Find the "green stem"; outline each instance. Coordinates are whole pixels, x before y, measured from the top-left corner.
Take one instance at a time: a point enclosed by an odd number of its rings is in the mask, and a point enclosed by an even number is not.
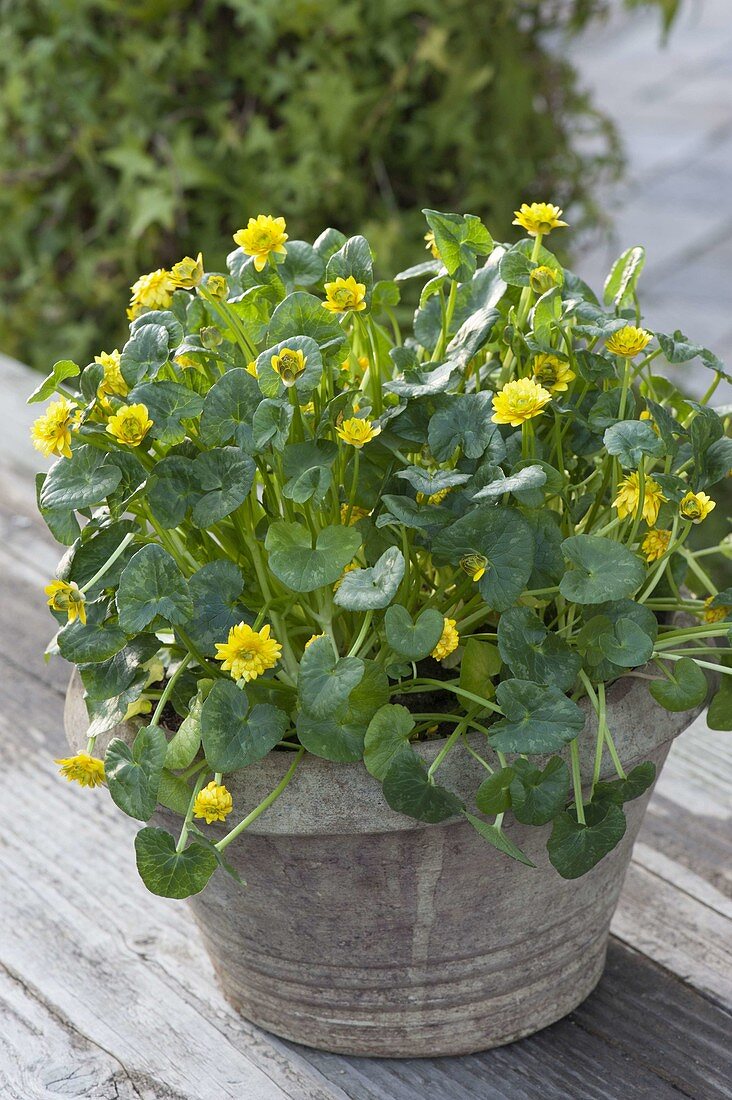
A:
[[[219,841],[214,846],[221,852],[260,816],[284,791],[292,779],[305,751],[302,746],[297,752],[294,760],[283,778],[274,790],[253,809],[244,819]]]
[[[196,799],[200,791],[207,773],[205,769],[199,776],[194,786],[176,847],[176,853],[180,853],[184,850],[193,814]]]
[[[189,653],[184,656],[175,672],[170,678],[161,695],[149,724],[151,726],[158,726],[165,706],[172,693],[176,683],[190,662],[191,658],[191,654]]]
[[[585,819],[584,808],[581,785],[581,778],[579,756],[577,737],[570,744],[571,765],[574,796],[578,822],[585,825]]]
[[[101,578],[118,559],[128,545],[136,537],[136,532],[129,532],[122,540],[119,545],[108,559],[85,585],[80,590],[83,595],[92,588],[95,583]]]

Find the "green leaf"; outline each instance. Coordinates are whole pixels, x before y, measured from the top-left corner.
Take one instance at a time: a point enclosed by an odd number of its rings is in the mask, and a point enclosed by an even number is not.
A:
[[[396,547],[389,547],[381,556],[373,567],[356,569],[344,575],[334,598],[334,603],[351,611],[361,611],[384,608],[389,604],[396,594],[405,572],[405,562],[401,551]]]
[[[530,526],[516,510],[502,507],[481,506],[463,517],[436,536],[433,543],[433,551],[436,556],[444,556],[457,566],[464,556],[479,554],[487,559],[486,571],[478,583],[479,591],[490,608],[499,611],[504,611],[515,603],[524,590],[531,574],[534,558],[534,540]]]
[[[201,892],[218,866],[216,855],[195,841],[181,852],[176,852],[176,840],[162,828],[145,827],[138,832],[135,839],[136,858],[138,871],[147,889],[155,895],[176,899],[183,899]]]
[[[576,535],[562,541],[562,551],[565,558],[574,568],[565,573],[560,582],[560,592],[566,599],[582,604],[593,604],[630,597],[642,584],[646,574],[642,561],[623,545],[605,537],[589,535]]]
[[[515,843],[509,839],[502,829],[493,824],[485,822],[464,810],[464,815],[480,835],[498,850],[516,860],[530,867],[536,866]]]
[[[123,348],[120,362],[122,375],[129,387],[134,387],[147,378],[155,376],[159,370],[168,360],[169,333],[163,325],[149,324],[137,329]]]
[[[183,779],[174,775],[164,767],[158,788],[158,803],[183,817],[186,815],[191,795],[191,790],[187,782]]]
[[[366,729],[377,710],[388,701],[390,692],[388,680],[383,671],[372,661],[364,661],[365,668],[362,680],[352,692],[346,704],[335,714],[325,719],[315,719],[302,710],[297,719],[297,731],[300,741],[308,751],[320,757],[338,762],[352,762],[362,759]]]
[[[499,683],[496,694],[497,702],[506,716],[492,725],[489,743],[498,751],[534,754],[542,754],[561,750],[563,746],[573,740],[584,727],[585,716],[582,710],[556,687],[539,685],[522,679],[510,679]]]
[[[491,698],[495,691],[492,679],[501,670],[502,660],[498,648],[491,643],[475,638],[469,638],[465,644],[460,665],[460,687],[484,698]]]
[[[119,695],[136,683],[144,687],[148,678],[148,670],[143,667],[153,657],[160,647],[160,641],[153,635],[140,635],[108,659],[78,666],[87,697],[93,699],[108,699]]]
[[[267,334],[267,344],[271,346],[291,339],[296,336],[307,336],[314,340],[321,350],[330,356],[334,355],[345,340],[345,335],[336,317],[323,308],[321,300],[304,291],[295,291],[284,299],[275,309],[271,318]]]
[[[451,791],[429,782],[427,769],[423,762],[412,752],[397,754],[386,772],[383,782],[383,792],[388,805],[394,810],[421,821],[432,823],[442,822],[462,811],[462,803]]]
[[[198,693],[192,701],[190,711],[173,737],[168,743],[165,761],[165,768],[172,770],[186,769],[193,762],[200,749],[202,737],[201,728],[201,716],[204,699],[203,693]]]
[[[116,622],[106,622],[108,608],[106,602],[87,605],[87,623],[83,624],[78,619],[63,626],[57,636],[57,643],[62,657],[75,664],[81,664],[106,661],[123,648],[127,642],[127,635]]]
[[[680,712],[700,706],[705,701],[708,690],[707,680],[703,671],[692,658],[685,657],[673,664],[670,673],[671,679],[659,679],[649,683],[649,691],[656,702],[671,712]],[[664,668],[668,669],[665,663]]]
[[[653,762],[648,761],[634,767],[624,779],[620,778],[609,782],[599,782],[595,787],[593,795],[593,802],[611,802],[619,806],[642,795],[652,784],[656,777],[656,767]]]
[[[732,677],[723,673],[720,685],[711,700],[706,717],[707,724],[710,729],[722,731],[732,731]]]
[[[63,568],[59,566],[58,574],[61,579],[74,581],[79,587],[84,587],[108,561],[125,537],[134,530],[134,524],[129,521],[123,521],[94,532],[93,524],[86,525],[82,536],[65,556],[63,560]],[[132,541],[99,580],[85,593],[87,600],[96,600],[104,589],[117,587],[121,573],[129,560],[139,547]]]
[[[412,751],[409,744],[410,735],[416,724],[407,708],[400,705],[386,704],[379,709],[371,720],[366,731],[364,746],[364,763],[370,774],[382,781],[394,760],[400,753]]]
[[[70,360],[63,360],[54,364],[51,372],[30,395],[27,399],[27,404],[44,401],[56,391],[61,382],[71,377],[79,376],[80,370],[79,366]]]
[[[605,430],[603,441],[609,454],[617,456],[623,467],[637,469],[643,456],[659,457],[665,453],[663,440],[656,434],[648,421],[632,420],[624,420],[612,425]]]
[[[198,490],[192,510],[192,521],[197,527],[208,528],[236,510],[247,497],[254,481],[255,465],[253,460],[236,447],[227,447],[203,452],[193,461],[193,476]]]
[[[397,653],[413,661],[418,661],[428,656],[435,647],[442,634],[444,626],[444,617],[435,609],[425,609],[414,623],[406,607],[397,604],[388,607],[385,616],[385,627],[388,644]]]
[[[80,532],[80,525],[75,513],[66,507],[51,509],[44,507],[41,503],[42,490],[48,474],[38,473],[35,480],[36,503],[40,513],[49,530],[57,542],[69,546],[75,542]]]
[[[293,417],[294,410],[292,406],[279,400],[269,399],[263,399],[252,418],[252,448],[255,453],[262,451],[270,443],[275,450],[282,451],[286,446]]]
[[[70,459],[60,458],[50,469],[43,484],[40,496],[41,509],[81,510],[100,503],[115,490],[122,477],[121,469],[111,462],[108,455],[89,445],[76,446]]]
[[[489,483],[472,494],[472,501],[479,502],[499,497],[508,492],[519,493],[543,488],[547,482],[547,473],[543,466],[538,464],[530,464],[519,469],[507,476],[499,467],[494,468],[496,475]]]
[[[185,334],[183,326],[171,310],[149,310],[133,319],[130,325],[130,334],[133,335],[147,325],[162,325],[168,333],[170,347],[176,348],[183,341]]]
[[[479,459],[489,447],[493,461],[501,461],[505,454],[505,446],[497,426],[491,422],[492,394],[486,391],[474,394],[448,396],[430,419],[428,431],[429,446],[435,459],[440,462],[449,460],[459,446],[467,459]]]
[[[129,404],[142,403],[147,407],[149,416],[153,423],[150,433],[152,437],[168,445],[180,443],[186,438],[186,430],[182,425],[182,420],[194,419],[201,414],[204,402],[202,397],[182,384],[170,381],[157,381],[136,386],[126,399]]]
[[[252,419],[262,397],[257,380],[243,368],[235,368],[223,375],[211,388],[205,398],[200,423],[201,441],[207,446],[228,444],[232,440],[240,447],[247,451],[252,451]]]
[[[305,650],[300,665],[298,680],[298,694],[303,707],[313,718],[325,718],[331,716],[346,703],[352,691],[361,681],[364,674],[364,662],[356,657],[337,658],[329,638],[324,637],[315,639]]]
[[[514,778],[510,785],[511,801],[514,815],[519,822],[537,826],[545,824],[554,818],[565,806],[569,794],[570,782],[569,770],[566,764],[560,757],[553,756],[542,771],[527,761],[520,758],[513,762]]]
[[[325,262],[346,242],[347,238],[342,232],[334,228],[330,227],[324,230],[314,242],[313,247],[323,260]]]
[[[511,806],[511,798],[510,787],[515,774],[512,767],[503,767],[487,777],[480,785],[476,794],[476,806],[483,813],[489,815],[496,815],[505,812]]]
[[[280,581],[294,591],[309,592],[337,580],[360,547],[363,538],[355,528],[329,526],[321,530],[313,548],[310,533],[302,525],[281,520],[269,525],[264,545],[269,555],[269,567]]]
[[[181,455],[169,455],[156,464],[150,475],[147,487],[147,499],[155,520],[166,529],[177,527],[183,522],[194,499],[196,499],[197,491],[194,463]]]
[[[606,305],[613,305],[616,309],[620,309],[624,306],[632,304],[638,280],[645,264],[645,249],[641,246],[634,246],[625,250],[614,264],[604,284],[604,301]]]
[[[551,632],[533,611],[525,607],[515,607],[503,612],[498,623],[498,647],[502,658],[515,677],[541,684],[552,684],[562,692],[568,691],[573,687],[581,666],[581,659],[558,634]]]
[[[530,273],[538,266],[549,267],[554,273],[559,287],[564,283],[563,269],[553,254],[541,245],[537,260],[531,259],[535,241],[522,239],[504,252],[500,260],[499,267],[501,278],[509,285],[523,288],[530,286]]]
[[[247,695],[233,681],[221,679],[215,682],[203,704],[201,712],[201,728],[204,753],[212,770],[224,773],[229,773],[245,767],[263,758],[283,738],[289,723],[288,715],[281,710],[269,704],[256,704],[250,711]]]
[[[423,209],[423,213],[430,228],[434,232],[436,246],[439,251],[441,260],[450,275],[463,282],[471,278],[476,269],[476,256],[489,254],[493,248],[493,238],[476,215],[461,215],[428,209]]]
[[[351,276],[359,283],[363,284],[366,289],[366,302],[370,306],[373,283],[373,262],[370,248],[364,236],[357,235],[348,239],[328,260],[325,275],[325,282],[333,281],[339,277],[346,279]]]
[[[138,550],[123,571],[116,596],[120,625],[130,634],[138,633],[160,616],[173,625],[181,624],[189,620],[193,612],[193,606],[186,581],[172,557],[159,545],[147,545]]]
[[[105,757],[105,774],[112,799],[127,815],[143,821],[149,820],[156,808],[158,788],[167,750],[167,743],[165,735],[159,726],[143,726],[138,732],[131,748],[121,738],[113,738],[108,745]]]
[[[193,612],[186,631],[206,656],[214,656],[216,643],[226,641],[230,629],[242,621],[251,623],[252,617],[239,601],[244,587],[244,580],[238,567],[231,561],[221,559],[205,564],[190,578],[188,584],[193,607]]]
[[[613,633],[601,633],[598,640],[599,647],[605,657],[615,665],[626,668],[634,668],[644,664],[649,660],[653,652],[654,644],[653,640],[632,618],[618,620],[613,626]]]
[[[278,267],[278,273],[283,280],[288,292],[292,292],[296,286],[308,286],[319,283],[324,274],[325,268],[323,259],[313,246],[304,241],[290,239],[287,243],[287,253],[283,261]]]
[[[591,824],[589,816],[592,807],[587,807],[589,821],[585,826],[577,822],[567,811],[555,818],[552,833],[547,843],[547,849],[551,863],[564,879],[574,879],[588,872],[606,855],[615,848],[625,834],[626,820],[621,808],[612,804],[606,807],[597,807],[605,812]]]

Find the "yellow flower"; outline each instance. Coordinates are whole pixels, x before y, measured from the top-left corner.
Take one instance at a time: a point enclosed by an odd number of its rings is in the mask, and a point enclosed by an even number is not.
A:
[[[359,449],[380,434],[381,428],[375,427],[371,421],[367,419],[350,418],[344,421],[336,430],[339,437],[346,443]]]
[[[652,334],[643,329],[630,325],[626,325],[611,336],[606,342],[606,350],[623,358],[632,358],[644,350],[652,338]]]
[[[235,243],[241,247],[244,253],[254,258],[254,266],[257,271],[262,271],[271,253],[286,255],[285,243],[289,235],[285,232],[286,223],[284,218],[260,214],[256,218],[250,217],[246,229],[239,229],[233,236]]]
[[[71,757],[55,759],[55,763],[60,766],[60,773],[69,781],[76,781],[83,787],[95,787],[101,785],[105,782],[105,774],[103,761],[92,756],[87,752],[81,752]]]
[[[69,623],[73,622],[78,618],[82,624],[86,624],[86,618],[85,597],[75,582],[68,582],[60,580],[53,580],[43,589],[48,598],[47,603],[49,607],[58,612],[66,612]]]
[[[647,533],[642,541],[641,548],[647,562],[650,563],[659,560],[666,552],[670,543],[671,534],[670,530],[652,528]]]
[[[306,415],[314,415],[315,411],[314,401],[310,401],[303,405],[301,403],[300,408],[301,412]]]
[[[63,397],[49,404],[45,413],[36,419],[31,429],[31,436],[34,447],[46,457],[53,455],[71,458],[71,433],[78,425],[80,412],[74,404]]]
[[[139,699],[129,704],[124,716],[123,721],[128,721],[137,715],[150,713],[152,709],[152,702],[143,695]]]
[[[460,563],[462,569],[470,576],[473,581],[477,583],[484,576],[488,563],[488,559],[483,555],[476,553],[471,553],[462,557]]]
[[[103,404],[107,404],[106,398],[111,395],[123,397],[129,393],[129,388],[121,372],[121,361],[119,349],[110,353],[102,352],[93,360],[103,368],[103,377],[97,389],[97,396]]]
[[[628,516],[636,516],[640,499],[639,477],[637,472],[632,472],[620,482],[619,491],[613,503],[618,512],[618,517],[622,519]],[[660,485],[653,478],[646,478],[642,515],[649,527],[653,527],[657,520],[661,503],[668,499],[663,495]]]
[[[458,647],[459,641],[459,634],[455,627],[455,619],[444,618],[443,632],[431,655],[435,660],[442,660],[448,656]]]
[[[194,802],[194,817],[205,819],[206,824],[224,820],[233,811],[233,802],[231,794],[223,784],[218,784],[213,780],[198,793]]]
[[[315,641],[321,638],[327,637],[325,633],[318,634],[313,634],[306,642],[303,649],[306,649]]]
[[[294,350],[285,348],[271,357],[271,366],[286,387],[292,387],[305,370],[307,359],[301,349]]]
[[[430,251],[434,259],[440,260],[441,256],[438,248],[436,244],[434,231],[429,230],[424,236],[426,250]]]
[[[340,588],[343,578],[347,573],[362,568],[357,562],[352,562],[345,566],[342,576],[333,584],[333,591],[336,592]]]
[[[360,520],[367,517],[370,513],[368,510],[353,504],[348,525],[353,526]],[[340,517],[341,523],[345,525],[348,514],[349,504],[345,502],[340,505]]]
[[[351,311],[363,311],[366,307],[365,297],[366,293],[365,284],[358,283],[352,275],[347,278],[338,277],[332,282],[325,283],[326,300],[323,304],[324,308],[335,313]]]
[[[706,623],[713,624],[724,620],[732,612],[732,608],[725,606],[712,607],[711,605],[715,598],[713,595],[706,599],[704,604],[705,610],[703,614],[703,618]]]
[[[552,394],[567,391],[569,382],[573,381],[576,376],[567,363],[561,360],[556,356],[547,353],[537,355],[534,359],[532,367],[533,379]]]
[[[518,426],[541,413],[546,405],[551,401],[551,393],[542,387],[538,382],[528,378],[521,378],[508,382],[493,398],[494,414],[492,418],[493,423]]]
[[[109,417],[106,430],[121,443],[133,447],[139,445],[153,425],[153,421],[149,419],[147,407],[141,403],[121,407],[115,414]]]
[[[542,265],[533,269],[529,275],[529,285],[536,295],[542,295],[557,285],[558,279],[555,271],[548,266]]]
[[[546,235],[557,227],[565,227],[569,224],[561,220],[563,210],[550,203],[536,203],[522,204],[520,210],[514,211],[515,217],[512,224],[517,225],[525,229],[530,236]]]
[[[225,298],[228,292],[228,284],[226,279],[223,275],[213,274],[208,276],[205,286],[210,295],[216,299],[221,299]]]
[[[258,371],[256,361],[253,360],[248,363],[246,367],[246,371],[254,378],[258,378]]]
[[[275,666],[281,655],[282,647],[275,639],[270,637],[270,627],[268,623],[258,631],[253,630],[248,624],[242,622],[230,629],[226,643],[216,643],[216,659],[222,661],[222,670],[231,672],[232,679],[237,681],[243,679],[247,682],[252,681],[269,669]]]
[[[127,313],[128,319],[133,320],[145,309],[166,309],[170,306],[176,285],[169,271],[161,268],[139,277],[132,287],[132,296]]]
[[[188,289],[194,288],[200,284],[202,280],[204,272],[202,253],[199,252],[196,259],[187,256],[174,265],[170,273],[171,278],[177,287]]]
[[[680,502],[679,507],[680,515],[686,520],[691,520],[694,524],[698,524],[702,522],[716,506],[716,502],[711,499],[706,493],[702,492],[696,493],[689,491]]]
[[[451,486],[437,491],[430,495],[420,492],[416,494],[417,503],[426,503],[429,505],[439,505],[445,498],[451,490]]]
[[[653,417],[650,411],[646,409],[641,411],[639,418],[642,421],[649,421],[653,431],[656,435],[660,435],[659,429],[653,418]]]

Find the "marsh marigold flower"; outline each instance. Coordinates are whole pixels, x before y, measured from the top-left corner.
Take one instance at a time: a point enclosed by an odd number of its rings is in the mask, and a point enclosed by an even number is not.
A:
[[[534,380],[552,394],[567,391],[569,383],[574,380],[576,376],[567,363],[552,354],[547,353],[538,355],[533,359],[532,372]]]
[[[459,646],[459,634],[455,626],[456,621],[454,619],[444,618],[443,632],[431,655],[435,660],[442,660],[451,654]]]
[[[695,524],[701,523],[716,506],[716,502],[703,492],[696,493],[689,491],[681,500],[679,506],[679,510],[681,517]]]
[[[704,623],[713,624],[722,621],[732,612],[732,608],[722,605],[715,607],[711,606],[716,596],[711,596],[706,599],[704,604],[705,610],[703,614]]]
[[[202,253],[199,252],[196,259],[187,256],[173,266],[170,273],[172,281],[174,282],[176,287],[187,289],[193,288],[199,285],[203,278],[204,271]]]
[[[433,258],[437,260],[442,259],[436,243],[434,230],[430,230],[424,235],[425,247],[430,252]]]
[[[47,603],[49,607],[58,612],[66,613],[69,622],[73,622],[78,618],[82,624],[86,624],[86,618],[85,597],[75,582],[68,582],[60,580],[53,580],[45,587],[44,592],[48,598]]]
[[[558,284],[558,278],[556,272],[551,268],[544,265],[540,265],[530,271],[529,278],[529,284],[533,292],[538,295],[542,295],[550,290]]]
[[[648,345],[652,338],[652,334],[643,329],[634,326],[626,325],[613,334],[606,342],[606,349],[613,354],[626,358],[632,358],[639,354]]]
[[[448,487],[438,490],[434,493],[429,495],[419,491],[416,495],[416,499],[418,503],[426,503],[429,505],[439,505],[451,491],[451,487]]]
[[[102,785],[105,781],[104,761],[94,757],[87,752],[81,752],[71,757],[55,759],[55,763],[60,766],[60,774],[69,781],[77,782],[83,787],[89,787],[93,788]]]
[[[529,236],[546,235],[556,228],[569,225],[564,221],[560,220],[563,212],[560,208],[552,204],[535,202],[530,204],[522,204],[520,210],[514,211],[515,217],[512,223],[525,229]]]
[[[623,519],[628,516],[636,517],[640,498],[639,476],[637,472],[632,472],[620,482],[618,493],[612,505],[617,509],[619,518]],[[653,478],[646,478],[644,495],[642,516],[649,527],[653,527],[657,520],[661,503],[667,499],[663,494],[660,486]]]
[[[225,298],[228,292],[228,284],[225,276],[217,274],[212,274],[208,276],[205,286],[208,292],[212,297],[218,300]]]
[[[254,266],[257,271],[263,270],[271,254],[286,254],[285,244],[289,235],[285,232],[286,224],[284,217],[273,217],[269,215],[260,214],[256,217],[250,217],[246,228],[238,230],[233,236],[235,243],[242,248],[243,252],[253,258]]]
[[[271,357],[271,366],[286,387],[292,387],[296,381],[305,371],[307,359],[301,349],[294,350],[285,348]]]
[[[541,413],[546,405],[551,401],[551,393],[533,379],[522,378],[508,382],[493,398],[494,414],[492,418],[493,423],[518,426]]]
[[[108,406],[107,398],[112,395],[121,397],[125,397],[129,392],[129,387],[125,380],[121,370],[121,359],[119,350],[115,349],[112,353],[101,352],[93,361],[103,367],[103,377],[97,388],[97,397],[103,405]]]
[[[216,643],[216,659],[222,661],[222,669],[230,672],[233,679],[237,681],[243,679],[247,682],[254,680],[267,670],[275,666],[281,655],[282,645],[270,636],[270,627],[267,623],[258,632],[242,621],[230,629],[226,643]]]
[[[71,433],[78,425],[80,413],[76,406],[63,397],[49,404],[45,413],[36,419],[31,429],[31,437],[34,447],[46,457],[53,455],[71,458]]]
[[[660,529],[652,528],[646,534],[641,544],[641,548],[647,562],[650,563],[659,560],[666,552],[669,546],[671,537],[671,531],[666,529]]]
[[[205,819],[206,825],[219,821],[224,821],[233,809],[233,802],[232,797],[225,785],[219,784],[214,779],[198,793],[195,800],[193,812],[195,817]]]
[[[353,505],[348,523],[349,527],[355,525],[356,523],[370,514],[369,510],[363,508],[357,505]],[[341,523],[345,525],[348,516],[349,508],[349,504],[345,502],[340,505],[340,517]]]
[[[108,419],[106,430],[121,443],[131,447],[138,446],[143,440],[153,424],[153,420],[149,419],[147,407],[141,403],[122,407]]]
[[[344,421],[336,430],[339,437],[346,443],[359,449],[372,440],[381,433],[381,428],[375,425],[368,419],[351,418]]]
[[[460,563],[461,568],[470,576],[473,581],[477,583],[484,576],[488,563],[488,559],[483,555],[476,553],[472,553],[462,557]]]
[[[258,378],[258,369],[256,363],[257,362],[253,360],[246,364],[246,370],[254,379]]]
[[[366,294],[365,284],[358,283],[352,275],[347,278],[337,277],[334,281],[325,283],[326,300],[323,304],[324,308],[335,313],[351,311],[359,312],[366,308],[365,298]]]
[[[127,313],[128,319],[133,320],[145,309],[159,310],[166,309],[170,306],[176,285],[169,271],[162,268],[140,276],[131,288],[132,296]]]

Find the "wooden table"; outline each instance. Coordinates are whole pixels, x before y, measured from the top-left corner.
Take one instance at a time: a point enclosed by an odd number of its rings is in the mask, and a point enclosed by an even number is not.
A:
[[[222,998],[185,903],[159,899],[146,892],[134,868],[132,837],[136,826],[113,806],[105,791],[84,791],[59,779],[52,758],[65,752],[61,708],[69,668],[58,658],[46,664],[42,651],[53,630],[42,593],[59,554],[34,512],[32,482],[34,458],[27,445],[27,425],[37,410],[24,408],[23,399],[37,379],[16,364],[0,359],[0,397],[10,414],[0,446],[0,755],[4,798],[0,842],[0,1097],[4,1100],[56,1100],[60,1097],[133,1100],[481,1100],[712,1100],[732,1096],[732,933],[730,801],[732,766],[729,735],[709,731],[702,719],[675,745],[652,800],[615,920],[606,974],[595,993],[569,1018],[518,1044],[466,1058],[400,1061],[352,1059],[308,1050],[271,1037],[238,1017]]]

